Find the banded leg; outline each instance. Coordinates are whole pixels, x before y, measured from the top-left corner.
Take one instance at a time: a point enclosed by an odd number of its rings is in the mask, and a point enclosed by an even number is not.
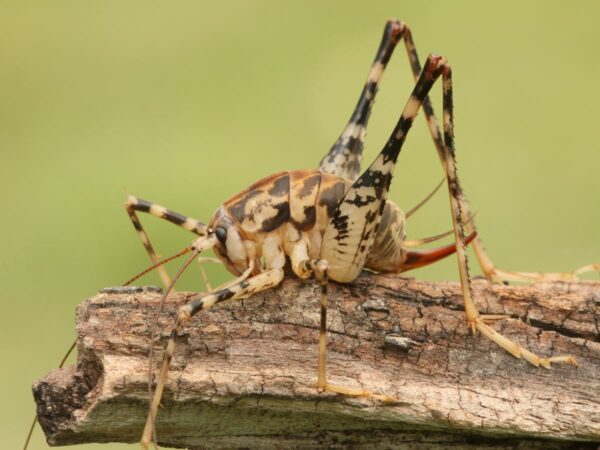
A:
[[[154,423],[164,388],[175,349],[175,341],[180,327],[192,317],[202,310],[207,309],[225,300],[236,299],[275,287],[283,280],[284,272],[282,268],[268,270],[229,287],[204,295],[200,295],[191,299],[189,303],[179,308],[175,322],[170,334],[169,340],[165,349],[162,363],[152,401],[150,413],[148,415],[143,434],[140,443],[143,449],[147,449],[153,435]]]
[[[426,67],[419,78],[393,132],[378,156],[365,172],[360,176],[346,192],[336,208],[332,211],[331,220],[324,233],[321,248],[321,257],[327,260],[330,266],[329,273],[332,278],[341,282],[351,282],[358,276],[372,247],[376,233],[385,205],[393,172],[398,156],[423,100],[441,73],[443,58],[433,55],[428,58]]]
[[[181,227],[186,230],[201,236],[206,235],[207,226],[203,223],[195,219],[187,217],[151,202],[129,195],[125,204],[126,210],[133,225],[153,264],[158,263],[158,258],[146,232],[143,227],[135,211],[148,213],[154,216],[168,221]],[[171,279],[163,266],[157,267],[158,273],[164,285],[169,286]]]
[[[548,367],[551,362],[565,362],[575,364],[575,360],[569,356],[541,358],[502,336],[487,325],[484,318],[480,317],[473,300],[466,253],[466,240],[462,217],[461,200],[462,195],[456,169],[453,128],[453,106],[451,69],[444,57],[430,55],[396,126],[386,145],[372,164],[354,183],[344,196],[332,214],[332,219],[325,232],[321,249],[321,256],[329,261],[329,275],[339,281],[351,281],[358,275],[373,244],[376,229],[380,220],[397,158],[415,117],[436,80],[442,75],[444,93],[443,97],[444,113],[444,133],[442,150],[443,164],[447,179],[462,291],[464,297],[467,319],[472,329],[481,331],[516,357],[523,358],[534,365]]]
[[[547,358],[542,358],[525,349],[515,342],[509,340],[490,327],[486,322],[490,317],[480,316],[473,300],[473,294],[469,276],[463,220],[463,212],[461,208],[462,192],[457,174],[454,140],[452,75],[450,66],[444,62],[442,71],[443,85],[443,114],[444,136],[443,157],[449,189],[450,202],[456,245],[456,252],[458,259],[461,284],[465,305],[467,320],[473,331],[478,330],[517,358],[522,358],[534,365],[549,368],[552,362],[558,362],[570,364],[576,366],[576,359],[571,356],[555,356]]]
[[[354,181],[360,171],[360,164],[368,119],[381,77],[398,41],[403,38],[415,82],[419,78],[421,67],[410,28],[405,24],[395,19],[390,19],[386,24],[383,37],[367,80],[351,118],[345,130],[321,162],[319,170],[341,176]],[[588,272],[600,272],[600,264],[589,264],[571,272],[558,273],[517,272],[498,269],[487,254],[480,238],[477,234],[472,245],[479,264],[486,277],[493,281],[523,281],[527,282],[560,280],[565,281],[578,280],[578,275]],[[444,144],[438,123],[428,96],[423,99],[423,107],[430,132],[441,162],[445,165]],[[468,234],[474,234],[476,230],[474,222],[468,219],[473,217],[466,196],[461,192],[462,213]]]
[[[479,264],[486,277],[492,281],[522,281],[526,282],[547,281],[576,281],[579,274],[593,271],[600,272],[600,264],[590,264],[570,272],[558,273],[517,272],[498,269],[487,254],[478,233],[471,244]],[[423,108],[431,136],[441,162],[447,173],[444,145],[437,119],[428,96],[423,101]],[[421,72],[421,67],[411,31],[407,24],[402,24],[402,34],[409,59],[414,79],[417,80]],[[468,219],[473,217],[467,198],[461,190],[460,197],[462,220],[465,224],[467,234],[473,234],[476,230],[474,221]]]
[[[378,87],[387,64],[392,55],[402,31],[403,24],[396,20],[388,20],[377,53],[358,101],[347,125],[333,146],[321,161],[319,167],[320,171],[333,174],[352,181],[356,180],[360,172],[360,166],[367,124]]]

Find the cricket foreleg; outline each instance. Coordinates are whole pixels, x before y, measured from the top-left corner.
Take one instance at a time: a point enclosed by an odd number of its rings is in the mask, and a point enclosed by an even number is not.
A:
[[[201,236],[206,235],[207,226],[203,223],[195,219],[187,217],[151,202],[129,195],[125,204],[125,207],[132,223],[153,264],[157,264],[159,259],[135,211],[148,213],[154,216],[168,221],[181,227],[186,230]],[[163,266],[159,266],[157,269],[162,282],[167,287],[170,283],[170,277]]]
[[[281,282],[284,276],[284,269],[271,269],[229,287],[204,295],[199,295],[183,306],[179,308],[175,322],[170,334],[169,340],[165,349],[162,363],[152,401],[143,434],[140,443],[143,449],[147,449],[152,438],[155,421],[164,388],[166,383],[171,362],[174,354],[176,337],[181,326],[201,310],[207,309],[222,301],[241,298],[251,294],[275,287]]]

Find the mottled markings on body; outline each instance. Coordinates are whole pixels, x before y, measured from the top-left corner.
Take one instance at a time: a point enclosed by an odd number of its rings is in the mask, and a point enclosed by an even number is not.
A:
[[[315,206],[304,206],[303,209],[304,220],[300,222],[297,221],[293,218],[290,219],[295,228],[301,231],[307,231],[311,229],[314,225],[316,221],[316,211]]]
[[[249,188],[225,202],[224,207],[229,210],[235,219],[246,233],[251,233],[259,231],[267,232],[276,228],[290,218],[289,203],[290,180],[287,172],[283,172],[265,178],[254,184]]]
[[[394,131],[378,156],[366,172],[360,176],[345,194],[342,201],[331,214],[332,220],[328,225],[323,239],[322,256],[332,264],[332,273],[342,279],[351,280],[355,278],[363,267],[377,232],[380,218],[385,208],[385,203],[395,164],[408,132],[424,98],[441,72],[440,58],[431,58],[428,62],[402,112]],[[348,243],[342,252],[340,246],[341,242]]]
[[[315,174],[304,178],[302,182],[301,187],[297,192],[298,198],[302,199],[312,194],[320,183],[321,177],[320,173]]]
[[[312,229],[316,221],[315,203],[319,192],[321,180],[321,173],[312,169],[311,171],[288,171],[290,180],[290,221],[294,227],[298,230],[304,231]]]
[[[333,214],[331,220],[331,224],[337,231],[335,238],[338,241],[346,238],[348,233],[349,220],[349,216],[341,213],[340,209],[336,209]]]
[[[290,216],[289,202],[286,201],[281,203],[272,205],[275,210],[275,214],[268,218],[263,220],[260,226],[261,231],[266,232],[272,231],[278,228],[289,220]]]
[[[241,223],[244,219],[246,215],[245,211],[246,209],[246,204],[254,197],[260,195],[260,191],[256,190],[251,190],[253,191],[246,192],[241,199],[230,205],[229,204],[229,209],[237,221]]]
[[[372,200],[381,199],[387,192],[391,183],[392,177],[392,172],[384,173],[380,170],[373,169],[369,169],[354,183],[354,188],[371,188],[374,194],[369,197],[376,197]],[[384,165],[386,163],[384,157]]]
[[[290,192],[290,182],[289,177],[286,173],[285,175],[278,178],[274,181],[273,185],[269,191],[269,194],[275,197],[279,197],[288,196]]]
[[[375,196],[369,195],[364,196],[364,197],[359,194],[356,194],[354,198],[347,200],[344,202],[349,203],[354,205],[358,207],[360,207],[368,205],[376,201],[377,199]]]
[[[363,268],[390,271],[390,263],[395,268],[400,267],[403,260],[404,217],[399,208],[386,200],[396,160],[422,103],[439,153],[447,172],[455,228],[463,238],[457,249],[462,266],[467,260],[464,254],[464,233],[461,220],[460,187],[456,173],[454,155],[452,121],[452,93],[449,68],[443,58],[435,56],[428,60],[390,138],[371,166],[359,177],[361,159],[366,127],[382,75],[399,39],[404,38],[413,72],[419,73],[420,69],[410,30],[397,20],[389,20],[374,61],[349,122],[338,139],[320,163],[320,171],[294,171],[278,173],[259,181],[230,199],[212,216],[235,227],[229,235],[214,227],[219,242],[227,241],[227,247],[216,245],[215,250],[231,271],[243,273],[243,265],[253,261],[256,269],[250,277],[201,298],[196,297],[185,307],[188,317],[227,299],[238,298],[276,286],[282,279],[285,254],[295,249],[290,256],[301,254],[328,261],[330,267],[319,276],[313,264],[310,269],[320,283],[323,297],[327,292],[327,277],[343,282],[353,281]],[[136,200],[134,208],[161,217],[190,230],[199,228],[200,224],[179,214],[148,202]],[[443,73],[444,127],[443,142],[427,95],[434,82]],[[321,304],[321,337],[325,335],[326,304]],[[234,233],[237,237],[239,259],[232,258],[236,253],[231,250]],[[145,235],[134,214],[129,213],[144,242]],[[175,336],[173,332],[167,351],[167,360],[172,356]],[[316,250],[301,247],[307,241],[316,246]],[[265,258],[263,267],[258,258]]]
[[[378,217],[378,215],[379,211],[375,212],[376,211],[368,210],[365,215],[365,219],[367,223],[373,223]]]
[[[333,212],[337,207],[341,199],[344,195],[346,189],[346,185],[341,180],[331,185],[323,189],[323,187],[319,193],[319,205],[327,207],[327,212],[330,217],[333,215]]]

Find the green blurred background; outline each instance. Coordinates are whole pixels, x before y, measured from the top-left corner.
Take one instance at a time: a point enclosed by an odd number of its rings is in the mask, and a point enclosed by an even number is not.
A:
[[[206,221],[221,201],[263,176],[282,169],[314,168],[343,127],[361,89],[387,17],[397,17],[411,24],[422,60],[430,50],[446,55],[454,67],[457,147],[461,179],[477,215],[480,234],[497,265],[509,269],[559,271],[600,260],[599,152],[600,2],[490,2],[462,1],[316,2],[162,2],[154,1],[52,2],[0,2],[0,192],[3,215],[0,225],[0,278],[2,293],[0,424],[1,448],[20,448],[34,409],[29,385],[55,367],[74,336],[74,307],[106,285],[117,285],[147,265],[147,258],[122,207],[126,190]],[[391,197],[408,210],[443,177],[423,120],[418,120],[401,154]],[[386,73],[369,129],[365,160],[370,161],[384,144],[412,87],[404,50],[399,48]],[[439,195],[412,220],[408,230],[413,238],[439,232],[451,226],[446,194]],[[142,217],[161,254],[169,254],[189,243],[192,236],[170,225]],[[424,279],[458,279],[454,258],[413,274]],[[198,290],[201,286],[197,271],[190,271],[179,287]],[[47,448],[38,428],[31,449]],[[211,273],[216,282],[227,276],[214,267]],[[110,449],[136,448],[112,443]],[[153,275],[144,281],[159,283]]]

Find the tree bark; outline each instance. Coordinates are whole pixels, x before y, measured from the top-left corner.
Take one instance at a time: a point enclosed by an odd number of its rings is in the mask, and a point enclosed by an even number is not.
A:
[[[511,315],[493,327],[540,355],[571,354],[577,357],[579,368],[557,364],[549,370],[535,367],[510,355],[485,337],[469,334],[458,283],[433,283],[398,277],[364,274],[351,285],[330,284],[328,382],[367,390],[397,398],[394,404],[320,393],[315,389],[319,319],[319,293],[315,284],[290,277],[278,288],[242,301],[225,302],[191,319],[180,335],[157,423],[158,441],[167,446],[197,449],[295,449],[350,448],[363,449],[524,448],[564,449],[595,448],[600,442],[600,282],[554,283],[528,287],[492,286],[485,280],[474,281],[475,298],[482,313]],[[162,295],[154,289],[144,288],[106,289],[77,307],[78,366],[57,370],[33,384],[39,419],[50,446],[90,442],[134,442],[139,439],[148,409],[147,393],[149,333]],[[159,364],[177,307],[193,294],[177,292],[168,299],[161,317],[155,347],[155,367]]]

